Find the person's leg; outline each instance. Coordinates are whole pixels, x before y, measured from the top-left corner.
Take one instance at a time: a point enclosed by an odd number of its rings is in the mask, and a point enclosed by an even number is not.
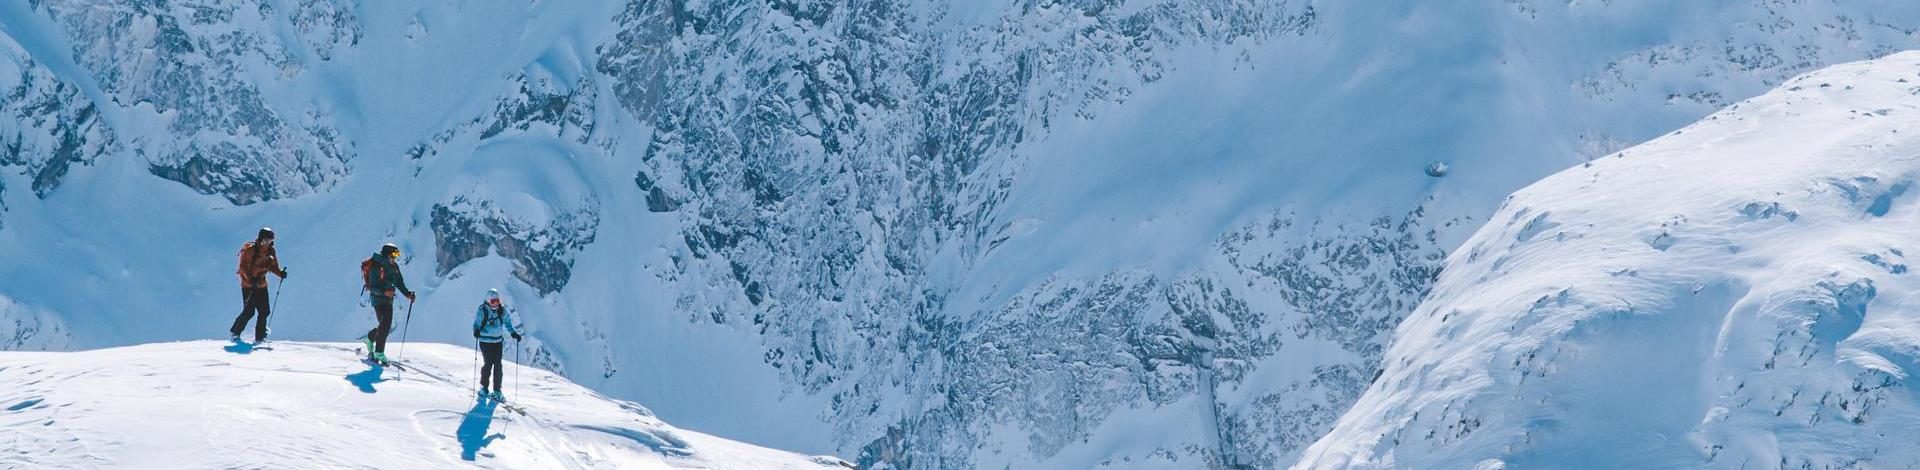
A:
[[[375,328],[370,328],[362,337],[366,342],[368,351],[371,352],[372,348],[372,341],[376,338],[378,329],[376,324]],[[369,296],[369,304],[377,305],[377,297],[373,296]],[[376,318],[378,310],[376,306]]]
[[[487,356],[487,361],[491,364],[492,382],[493,391],[498,395],[503,385],[503,375],[502,359],[504,342],[487,344],[488,350],[483,352]]]
[[[251,320],[254,314],[253,308],[256,304],[251,299],[252,290],[244,287],[241,289],[243,298],[243,306],[242,310],[235,320],[230,329],[231,336],[239,336],[242,331],[244,331],[247,322]]]
[[[254,323],[255,329],[254,339],[256,343],[263,341],[267,336],[267,330],[268,318],[271,314],[271,305],[269,297],[269,290],[264,287],[260,287],[252,289],[251,301],[255,304],[250,309],[258,312],[258,317]]]
[[[480,347],[483,358],[483,364],[480,378],[482,391],[488,388],[490,383],[492,388],[498,389],[499,375],[501,352],[501,343],[491,343],[481,342]]]
[[[483,391],[489,388],[490,379],[491,375],[490,371],[493,366],[492,356],[489,350],[489,344],[482,342],[477,344],[482,356],[482,364],[479,373],[478,379],[480,383],[479,388]]]
[[[390,299],[385,301],[375,301],[374,305],[376,312],[378,323],[372,334],[375,342],[375,352],[383,354],[391,328],[393,313],[393,304]]]

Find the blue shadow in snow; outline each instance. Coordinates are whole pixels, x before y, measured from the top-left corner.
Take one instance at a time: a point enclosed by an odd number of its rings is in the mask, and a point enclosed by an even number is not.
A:
[[[639,430],[621,427],[615,427],[592,425],[576,425],[575,428],[600,432],[619,437],[626,438],[664,455],[679,457],[688,457],[693,455],[688,442],[665,430]]]
[[[456,435],[462,446],[461,459],[468,461],[474,461],[479,450],[489,444],[494,440],[506,437],[501,433],[488,434],[496,406],[491,400],[481,399],[476,401],[474,407],[468,412],[456,431]]]
[[[364,393],[377,393],[374,384],[386,381],[383,377],[384,367],[377,366],[370,366],[368,370],[344,376],[345,379],[356,386]]]
[[[252,344],[243,342],[234,342],[223,348],[224,351],[235,354],[250,354],[254,348]]]

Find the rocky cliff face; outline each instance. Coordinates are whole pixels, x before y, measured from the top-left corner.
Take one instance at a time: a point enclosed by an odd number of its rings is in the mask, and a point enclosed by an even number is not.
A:
[[[210,220],[313,220],[313,226],[370,233],[311,243],[310,252],[365,254],[380,235],[405,242],[446,297],[481,282],[524,287],[535,361],[613,394],[636,394],[678,420],[723,433],[754,431],[727,411],[680,410],[660,386],[714,374],[776,378],[742,408],[795,408],[828,438],[780,447],[826,446],[873,469],[1056,466],[1281,468],[1330,427],[1378,374],[1391,331],[1428,292],[1445,256],[1513,187],[1661,133],[1812,67],[1913,47],[1920,9],[1903,3],[1699,2],[1680,5],[1506,1],[1348,5],[1291,0],[914,2],[686,1],[501,2],[484,10],[312,0],[239,6],[213,2],[30,1],[4,31],[26,40],[13,63],[60,63],[13,87],[62,104],[52,113],[9,99],[0,110],[33,115],[16,139],[49,150],[77,135],[77,158],[44,149],[3,161],[12,175],[41,174],[56,161],[125,160],[223,202]],[[647,342],[698,342],[714,351],[757,359],[749,372],[678,369],[642,360]],[[314,298],[315,308],[351,308],[338,298]],[[225,241],[197,249],[226,256]]]
[[[32,7],[54,21],[71,47],[71,60],[87,74],[86,78],[124,113],[120,125],[131,130],[126,137],[129,151],[146,159],[152,174],[241,205],[320,192],[346,176],[353,153],[350,140],[342,138],[325,111],[315,105],[272,95],[275,83],[302,74],[311,63],[330,60],[336,49],[353,46],[360,34],[351,10],[326,1],[302,2],[290,11],[278,11],[269,3],[243,4],[216,1],[154,2],[35,1]],[[284,27],[294,29],[291,37],[281,36]]]
[[[597,70],[611,79],[618,104],[655,127],[636,178],[648,189],[651,209],[673,208],[685,243],[674,277],[699,285],[728,287],[731,296],[684,290],[677,302],[695,322],[748,325],[766,337],[766,362],[808,393],[830,396],[837,428],[847,436],[876,436],[861,446],[865,465],[937,469],[980,464],[969,457],[987,437],[979,425],[996,421],[1035,431],[1023,446],[1044,457],[1085,436],[1119,406],[1169,403],[1194,396],[1197,352],[1180,341],[1181,326],[1164,315],[1176,297],[1200,306],[1204,282],[1139,272],[1055,279],[1028,288],[1005,306],[981,306],[951,301],[959,287],[929,278],[934,256],[951,249],[967,259],[984,256],[1006,237],[1007,223],[996,216],[1028,162],[1019,144],[1047,137],[1055,120],[1089,119],[1158,79],[1175,49],[1196,45],[1295,40],[1315,30],[1315,8],[1304,3],[1160,4],[1130,12],[1115,5],[1031,4],[972,28],[954,24],[920,6],[887,4],[712,2],[695,7],[675,2],[631,2],[621,14],[616,38],[601,47]],[[1173,449],[1191,463],[1205,460],[1214,450]],[[952,319],[953,311],[973,308],[971,320]],[[914,403],[888,403],[896,393],[914,397]],[[1193,315],[1228,315],[1206,309]]]
[[[994,302],[954,298],[967,289],[930,276],[943,251],[956,252],[963,269],[1009,239],[1022,208],[1004,208],[1016,188],[1050,184],[1024,176],[1035,158],[1023,144],[1050,139],[1057,123],[1093,119],[1152,90],[1180,55],[1197,48],[1263,50],[1322,47],[1361,32],[1320,6],[1305,2],[1180,3],[1040,2],[1014,4],[975,25],[955,25],[950,11],[883,4],[631,2],[621,15],[616,39],[602,46],[597,69],[613,79],[619,104],[654,127],[638,180],[657,210],[676,210],[686,250],[672,278],[695,285],[733,287],[731,297],[684,290],[678,303],[695,322],[747,324],[767,337],[767,361],[808,392],[829,395],[843,436],[881,436],[860,447],[862,464],[908,468],[944,468],[1046,459],[1102,433],[1099,427],[1130,409],[1172,408],[1194,415],[1202,432],[1167,432],[1157,448],[1132,456],[1198,467],[1280,467],[1326,430],[1375,375],[1388,332],[1425,294],[1446,248],[1434,231],[1474,220],[1427,218],[1418,199],[1378,218],[1246,214],[1246,226],[1219,234],[1201,269],[1172,272],[1126,267],[1103,273],[1047,275]],[[1793,4],[1725,4],[1716,8],[1755,22],[1624,52],[1561,84],[1598,109],[1658,101],[1660,106],[1710,110],[1798,71],[1837,59],[1885,54],[1912,38],[1913,18],[1818,12]],[[1552,9],[1516,2],[1481,12],[1521,28],[1593,21],[1602,11]],[[1636,137],[1615,123],[1593,122],[1568,140],[1582,157],[1597,157]],[[1265,375],[1302,355],[1319,358],[1278,378]],[[887,403],[895,393],[913,397],[907,407]]]
[[[56,76],[12,39],[0,35],[0,99],[0,152],[0,170],[20,174],[36,196],[44,197],[57,188],[67,173],[75,167],[91,165],[115,145],[112,127],[102,122],[99,109],[77,86]],[[0,178],[0,230],[5,228],[6,180]]]

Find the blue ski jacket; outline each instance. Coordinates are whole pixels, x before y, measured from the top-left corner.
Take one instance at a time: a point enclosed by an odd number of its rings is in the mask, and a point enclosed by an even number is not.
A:
[[[503,342],[510,332],[516,334],[520,333],[512,320],[511,314],[504,304],[496,309],[483,301],[477,310],[473,326],[474,330],[478,332],[480,342],[488,343],[498,343]]]

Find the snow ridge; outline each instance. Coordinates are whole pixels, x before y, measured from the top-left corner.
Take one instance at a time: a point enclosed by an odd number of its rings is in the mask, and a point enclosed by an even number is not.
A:
[[[247,344],[192,341],[66,353],[0,352],[0,380],[10,385],[0,393],[0,440],[11,443],[0,456],[0,468],[166,467],[173,468],[568,468],[844,469],[852,466],[833,457],[810,457],[746,445],[672,427],[638,404],[606,398],[545,371],[507,363],[507,377],[525,382],[508,388],[512,408],[474,397],[475,376],[470,349],[439,344],[410,344],[404,367],[376,367],[357,360],[354,346],[344,344],[281,342],[257,348]]]
[[[371,324],[353,267],[383,241],[398,242],[421,296],[413,338],[460,343],[479,292],[500,286],[532,326],[527,361],[614,396],[644,401],[676,422],[767,445],[859,457],[870,468],[1288,466],[1378,375],[1390,331],[1428,291],[1442,260],[1518,186],[1665,132],[1811,68],[1916,47],[1920,2],[1886,0],[1850,2],[1242,1],[909,1],[905,2],[577,0],[464,2],[0,1],[0,30],[24,52],[0,57],[0,72],[21,69],[27,98],[0,100],[0,127],[39,147],[0,164],[5,224],[0,230],[0,325],[13,324],[9,348],[84,348],[219,336],[234,311],[233,250],[261,225],[276,226],[293,273],[274,326],[287,339],[350,339]],[[78,158],[59,157],[62,129],[90,130]],[[1552,217],[1537,223],[1535,237],[1552,236]]]
[[[1612,468],[1832,468],[1905,467],[1920,464],[1920,453],[1908,442],[1920,423],[1920,403],[1908,382],[1920,368],[1920,323],[1914,313],[1920,286],[1907,265],[1920,215],[1912,189],[1920,177],[1920,51],[1813,72],[1656,140],[1554,175],[1515,193],[1489,223],[1450,258],[1431,295],[1400,327],[1385,357],[1385,372],[1327,436],[1313,445],[1297,468],[1528,468],[1574,464]]]

